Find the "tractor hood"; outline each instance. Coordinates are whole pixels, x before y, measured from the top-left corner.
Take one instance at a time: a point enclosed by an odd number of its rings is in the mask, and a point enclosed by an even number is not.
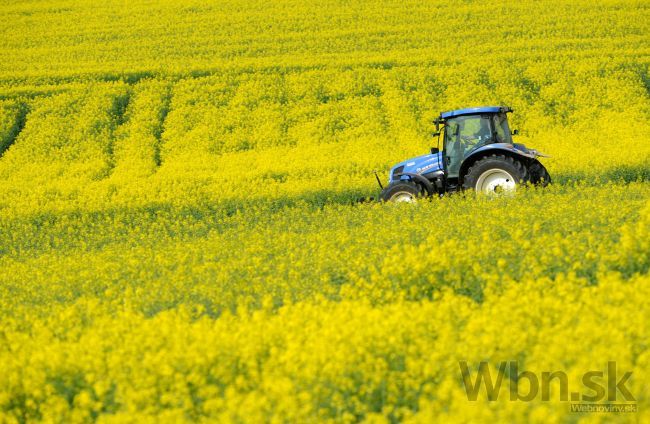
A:
[[[389,183],[399,179],[409,180],[411,178],[406,175],[398,176],[398,174],[408,173],[422,175],[425,177],[432,176],[430,174],[442,171],[442,153],[441,152],[434,154],[428,154],[412,158],[397,164],[391,168],[389,178]]]

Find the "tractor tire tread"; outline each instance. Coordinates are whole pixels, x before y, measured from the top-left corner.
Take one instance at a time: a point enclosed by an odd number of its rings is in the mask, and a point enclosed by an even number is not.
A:
[[[531,184],[542,187],[546,187],[548,185],[552,183],[550,175],[544,166],[538,161],[535,161],[529,165],[528,170],[530,176],[530,180]]]

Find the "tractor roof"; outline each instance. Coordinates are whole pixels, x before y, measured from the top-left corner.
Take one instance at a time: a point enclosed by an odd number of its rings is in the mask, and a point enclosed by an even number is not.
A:
[[[498,106],[485,106],[479,107],[467,108],[444,112],[441,113],[440,117],[443,119],[447,119],[453,117],[464,115],[468,115],[490,113],[503,113],[512,112],[512,109],[508,107]]]

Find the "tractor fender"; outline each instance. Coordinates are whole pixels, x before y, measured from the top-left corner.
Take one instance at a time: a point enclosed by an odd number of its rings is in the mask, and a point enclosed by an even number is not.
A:
[[[489,144],[473,151],[462,163],[459,172],[459,177],[463,178],[465,174],[471,165],[478,160],[493,153],[498,153],[518,159],[522,159],[526,162],[537,159],[537,156],[531,153],[522,145],[516,145],[520,148],[515,147],[515,145],[507,143],[492,143],[494,144]]]
[[[405,173],[396,174],[395,177],[407,176],[416,182],[422,185],[429,196],[433,194],[434,190],[433,186],[429,180],[423,176],[419,174],[404,172]]]

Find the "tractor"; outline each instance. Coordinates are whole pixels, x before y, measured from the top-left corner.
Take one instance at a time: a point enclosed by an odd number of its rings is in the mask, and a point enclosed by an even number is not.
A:
[[[512,136],[518,134],[517,130],[511,131],[508,124],[507,114],[513,112],[512,108],[499,106],[468,108],[444,112],[434,121],[436,130],[433,136],[438,138],[438,147],[432,147],[430,154],[416,157],[397,164],[391,168],[387,187],[383,187],[377,173],[375,175],[382,190],[380,197],[382,201],[401,202],[413,202],[420,197],[439,196],[452,192],[471,189],[477,192],[491,195],[515,191],[518,185],[530,183],[534,185],[545,186],[551,182],[550,175],[537,158],[547,156],[522,144],[513,143]],[[442,151],[440,148],[442,138]]]

